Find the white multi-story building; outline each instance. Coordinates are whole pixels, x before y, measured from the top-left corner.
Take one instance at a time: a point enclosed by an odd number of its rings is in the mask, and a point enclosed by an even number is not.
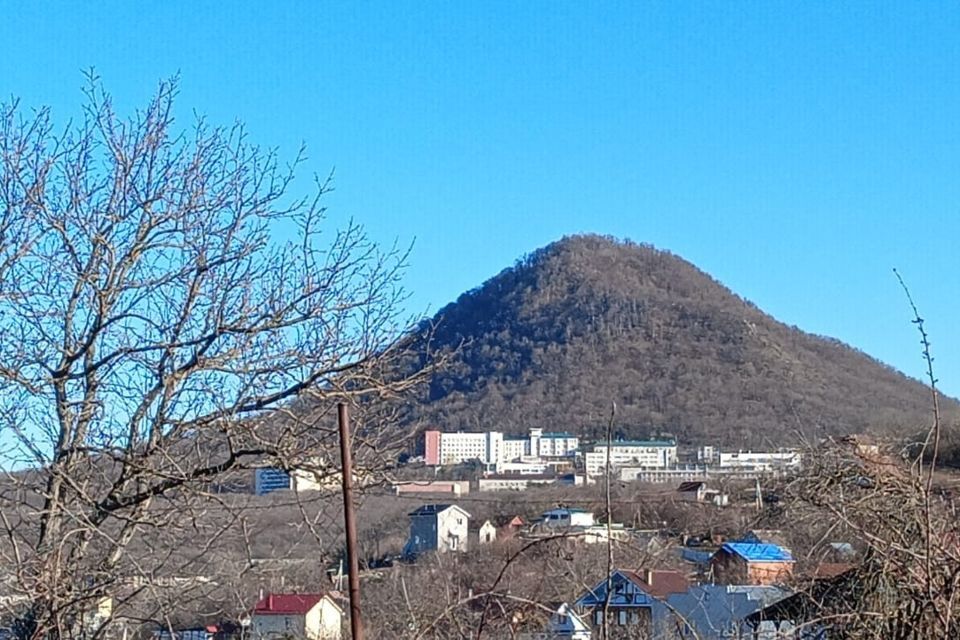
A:
[[[570,433],[544,433],[540,428],[533,428],[527,437],[506,436],[500,431],[478,432],[457,432],[445,433],[433,430],[424,433],[425,449],[425,462],[429,465],[452,465],[471,460],[478,460],[487,465],[496,466],[506,462],[520,461],[529,462],[537,461],[542,458],[549,458],[571,456],[579,446],[579,439]]]
[[[584,455],[585,469],[587,476],[594,477],[601,475],[605,472],[608,446],[611,470],[615,472],[622,467],[663,468],[677,464],[677,446],[675,440],[644,440],[642,441],[614,441],[610,443],[601,442],[594,445],[592,450]]]
[[[565,432],[542,432],[538,429],[530,429],[530,435],[531,455],[537,456],[542,458],[561,457],[569,456],[579,448],[579,438],[572,434]],[[534,444],[536,438],[536,446]]]
[[[503,441],[503,462],[517,461],[528,456],[529,438],[524,436],[504,436]]]
[[[454,433],[441,433],[439,439],[439,451],[438,464],[445,465],[452,465],[471,460],[478,460],[486,464],[494,464],[503,456],[503,434],[499,432],[483,432],[479,433],[461,432]]]

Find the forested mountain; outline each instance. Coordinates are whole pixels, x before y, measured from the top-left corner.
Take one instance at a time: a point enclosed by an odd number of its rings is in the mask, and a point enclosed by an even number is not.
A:
[[[420,426],[470,430],[497,428],[514,433],[536,426],[591,436],[604,429],[613,402],[617,405],[616,428],[618,435],[636,437],[669,431],[683,441],[713,442],[727,446],[772,446],[825,435],[869,431],[916,433],[929,423],[929,394],[920,383],[836,340],[815,336],[776,321],[683,259],[648,246],[597,236],[574,236],[538,250],[441,310],[434,319],[429,348],[456,352],[450,365],[434,376],[411,418]]]

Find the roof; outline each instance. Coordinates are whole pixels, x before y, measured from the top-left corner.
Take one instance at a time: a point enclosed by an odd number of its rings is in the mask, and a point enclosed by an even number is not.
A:
[[[666,601],[670,609],[689,626],[695,637],[706,638],[725,638],[753,636],[748,629],[741,629],[740,620],[762,608],[790,594],[783,589],[770,586],[748,585],[741,586],[723,585],[699,585],[682,594],[671,594]],[[760,631],[760,637],[771,637],[764,631]]]
[[[567,513],[571,514],[578,513],[591,513],[584,509],[576,508],[559,507],[545,511],[542,515],[554,513]]]
[[[463,513],[468,517],[471,515],[457,505],[445,504],[431,504],[429,505],[424,505],[409,513],[408,515],[412,517],[435,516],[451,508],[455,508]]]
[[[325,593],[307,593],[305,594],[269,594],[255,604],[253,615],[304,615],[326,597],[336,606],[336,602]]]
[[[525,524],[524,520],[518,515],[509,515],[501,514],[494,517],[494,522],[498,527],[511,526],[521,527]]]
[[[698,491],[701,487],[705,487],[706,483],[702,481],[690,481],[688,482],[682,482],[679,486],[677,490],[679,492],[685,492]]]
[[[666,570],[644,570],[638,571],[619,569],[613,571],[610,577],[611,585],[621,580],[631,582],[650,599],[663,599],[670,594],[683,593],[687,591],[690,585],[684,574],[678,571]],[[594,607],[604,601],[607,590],[607,580],[603,579],[577,599],[575,606]],[[648,583],[647,577],[651,578]]]
[[[721,550],[733,554],[740,556],[749,562],[794,562],[790,552],[775,544],[732,542],[723,543]]]
[[[676,446],[676,440],[615,440],[610,442],[611,447],[612,446],[659,447],[672,447]],[[607,446],[607,441],[599,441],[594,443],[594,447],[603,447]]]
[[[690,585],[685,575],[679,571],[667,570],[649,570],[637,572],[622,570],[620,572],[639,586],[649,595],[659,598],[664,598],[668,595],[676,593],[683,593],[687,591]]]
[[[856,610],[860,603],[861,576],[855,568],[832,577],[817,579],[806,589],[779,600],[743,619],[749,624],[756,624],[764,620],[788,620],[794,623],[815,620],[822,616],[824,608],[828,607],[833,612],[851,612]]]

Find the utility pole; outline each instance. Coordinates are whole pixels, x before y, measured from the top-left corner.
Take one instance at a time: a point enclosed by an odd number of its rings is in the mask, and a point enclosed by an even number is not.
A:
[[[359,565],[357,553],[357,534],[353,496],[353,483],[352,460],[350,441],[349,418],[346,404],[338,403],[338,416],[342,469],[342,483],[348,567],[348,576],[350,611],[351,635],[353,640],[363,640],[363,630],[361,620],[360,589],[359,582]]]

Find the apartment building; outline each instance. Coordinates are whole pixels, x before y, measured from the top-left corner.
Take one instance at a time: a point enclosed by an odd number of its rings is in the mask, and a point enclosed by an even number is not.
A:
[[[441,432],[433,429],[424,433],[425,463],[433,466],[452,465],[471,460],[478,460],[485,464],[494,466],[509,462],[520,461],[528,462],[548,458],[571,456],[579,448],[579,439],[572,434],[564,432],[544,432],[539,428],[532,428],[526,437],[506,436],[500,431],[476,432]]]
[[[584,463],[587,476],[594,477],[601,475],[605,472],[608,446],[611,470],[615,472],[623,467],[664,468],[675,465],[677,461],[677,447],[676,440],[628,440],[613,441],[609,443],[601,442],[595,444],[592,450],[584,455]]]

